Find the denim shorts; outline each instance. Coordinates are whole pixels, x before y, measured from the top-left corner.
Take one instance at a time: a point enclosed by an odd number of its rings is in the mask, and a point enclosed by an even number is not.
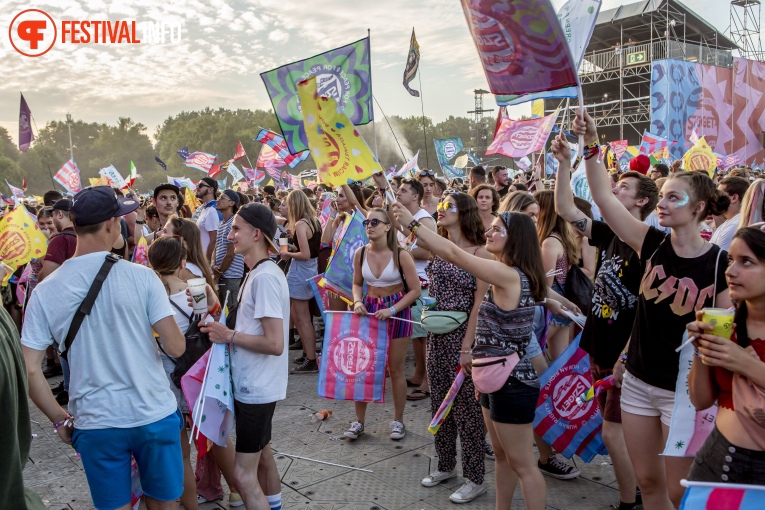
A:
[[[515,424],[529,424],[533,422],[540,391],[538,387],[533,387],[523,383],[511,375],[506,384],[499,390],[490,394],[481,394],[480,401],[482,407],[488,409],[491,420],[498,423]]]
[[[705,482],[762,485],[765,475],[765,451],[750,450],[733,445],[715,427],[697,453],[689,473],[688,480]]]
[[[114,428],[90,430],[82,430],[75,428],[71,444],[80,455],[88,482],[94,506],[101,510],[117,509],[131,502],[131,454],[135,458],[139,471],[142,490],[148,496],[159,501],[173,501],[180,497],[183,491],[183,464],[180,440],[180,432],[184,424],[180,410],[151,424],[130,428]]]
[[[566,316],[554,315],[553,313],[549,324],[561,327],[569,327],[572,321],[571,319]],[[560,295],[564,297],[564,289],[561,285],[556,282],[553,282],[552,289]]]

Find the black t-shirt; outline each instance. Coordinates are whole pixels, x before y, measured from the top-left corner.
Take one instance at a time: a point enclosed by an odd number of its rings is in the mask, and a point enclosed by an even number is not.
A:
[[[674,252],[669,235],[650,226],[642,246],[640,261],[643,270],[636,318],[628,352],[627,369],[632,375],[653,386],[674,392],[679,368],[679,353],[674,352],[681,344],[686,325],[695,320],[695,311],[713,306],[713,296],[728,288],[724,273],[727,267],[727,252],[714,245],[703,255],[693,258],[681,258]]]
[[[505,188],[500,189],[496,188],[500,198],[504,198],[507,194],[510,188],[510,186],[509,184],[504,187]]]
[[[630,338],[637,310],[638,294],[642,272],[640,260],[636,252],[616,235],[606,223],[601,221],[593,221],[591,237],[589,243],[598,250],[599,257],[591,308],[582,335],[580,346],[593,357],[596,364],[603,368],[611,368],[616,362],[620,353]]]

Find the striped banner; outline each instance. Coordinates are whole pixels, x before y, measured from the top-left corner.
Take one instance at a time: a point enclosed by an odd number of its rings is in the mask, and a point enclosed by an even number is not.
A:
[[[353,313],[324,313],[325,333],[319,371],[318,396],[335,400],[350,400],[362,402],[384,402],[388,343],[386,324],[371,316],[360,316]]]

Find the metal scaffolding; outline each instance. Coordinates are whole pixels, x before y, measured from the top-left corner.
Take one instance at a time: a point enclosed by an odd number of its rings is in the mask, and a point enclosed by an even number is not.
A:
[[[761,61],[765,60],[760,36],[761,18],[761,6],[759,0],[733,0],[730,5],[730,34],[733,41],[738,45],[740,56],[748,59]]]
[[[479,154],[483,154],[488,146],[490,141],[488,126],[487,126],[485,113],[493,112],[493,109],[483,109],[483,96],[491,92],[481,89],[474,89],[475,99],[475,106],[473,111],[468,111],[469,114],[474,114],[474,122],[471,140],[471,148]]]

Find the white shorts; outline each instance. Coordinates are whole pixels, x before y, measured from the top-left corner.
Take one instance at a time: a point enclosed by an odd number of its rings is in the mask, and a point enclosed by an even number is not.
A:
[[[660,416],[661,422],[669,428],[670,423],[674,406],[675,396],[674,392],[655,387],[641,380],[628,372],[625,372],[621,389],[621,410],[624,412],[642,416]]]

